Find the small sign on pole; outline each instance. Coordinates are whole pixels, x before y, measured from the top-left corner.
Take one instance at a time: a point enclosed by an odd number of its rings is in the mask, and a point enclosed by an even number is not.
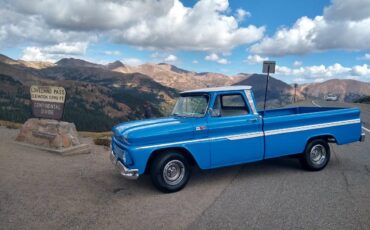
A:
[[[32,112],[34,117],[41,118],[59,120],[61,119],[63,115],[66,92],[63,87],[47,86],[37,86],[33,85],[30,89],[31,99]]]
[[[276,62],[274,61],[264,61],[263,64],[263,68],[262,72],[265,73],[275,73],[275,68]]]

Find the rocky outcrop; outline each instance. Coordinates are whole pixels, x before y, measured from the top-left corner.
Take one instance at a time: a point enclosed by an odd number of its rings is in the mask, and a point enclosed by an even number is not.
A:
[[[82,143],[79,138],[76,128],[74,124],[68,122],[45,119],[31,118],[26,121],[21,128],[19,133],[17,137],[16,136],[16,141],[36,146],[39,148],[43,148],[50,151],[62,153],[62,154],[67,153],[71,154],[76,152],[81,153],[85,153],[89,152],[88,146]]]

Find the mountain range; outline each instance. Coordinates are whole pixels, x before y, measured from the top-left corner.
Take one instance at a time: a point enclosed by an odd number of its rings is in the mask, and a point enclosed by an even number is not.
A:
[[[320,83],[314,83],[301,85],[299,88],[300,92],[303,94],[313,98],[323,98],[327,95],[333,95],[337,96],[339,101],[351,102],[364,96],[370,95],[370,83],[364,82],[348,79],[333,79]]]
[[[229,76],[218,73],[207,72],[199,73],[182,69],[175,66],[163,63],[156,64],[150,63],[137,66],[131,66],[118,61],[104,65],[73,58],[64,58],[55,63],[15,60],[0,54],[0,119],[22,122],[31,116],[29,88],[32,85],[52,85],[65,87],[67,94],[65,110],[63,120],[74,122],[79,130],[98,131],[109,130],[113,125],[123,121],[168,115],[173,107],[176,98],[181,91],[191,89],[229,85],[252,85],[258,105],[262,105],[264,96],[266,75],[241,73],[235,76]],[[352,100],[365,95],[370,95],[370,84],[352,80],[331,80],[323,83],[300,85],[297,90],[297,99],[302,100],[308,97],[322,97],[329,93],[338,95],[341,100]],[[287,83],[271,77],[269,81],[268,98],[268,106],[275,107],[292,103],[294,88]]]

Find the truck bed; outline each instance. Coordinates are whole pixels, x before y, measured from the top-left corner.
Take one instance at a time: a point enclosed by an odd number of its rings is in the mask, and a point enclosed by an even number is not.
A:
[[[267,110],[264,112],[262,111],[258,113],[266,118],[279,116],[292,115],[302,114],[313,113],[329,111],[346,109],[348,108],[328,107],[291,107],[287,108],[283,108]]]
[[[260,115],[263,115],[264,126],[263,130],[265,135],[265,158],[270,158],[297,153],[301,153],[310,139],[314,137],[321,136],[329,137],[334,140],[338,144],[345,144],[360,140],[361,134],[361,123],[359,118],[360,110],[357,108],[320,107],[294,107],[289,108],[266,110],[266,112],[260,112]]]

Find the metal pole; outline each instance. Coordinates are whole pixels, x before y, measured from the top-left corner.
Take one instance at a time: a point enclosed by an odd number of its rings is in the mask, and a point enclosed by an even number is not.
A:
[[[294,104],[296,101],[296,92],[297,84],[294,84]]]
[[[266,105],[267,92],[268,88],[269,75],[270,69],[270,65],[268,65],[267,69],[267,73],[266,86],[265,90],[264,103],[264,107],[263,111],[265,111]]]

